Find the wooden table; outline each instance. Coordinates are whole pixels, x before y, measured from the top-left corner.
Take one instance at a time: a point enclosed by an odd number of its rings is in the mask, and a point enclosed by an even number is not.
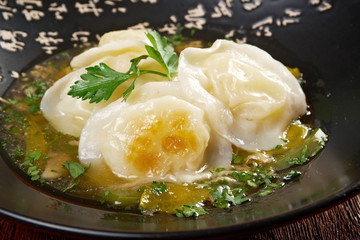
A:
[[[360,194],[352,197],[328,209],[307,218],[282,226],[253,234],[246,237],[246,239],[251,239],[255,240],[262,239],[289,239],[293,240],[316,239],[360,239]],[[72,237],[70,238],[62,233],[54,232],[44,229],[17,222],[4,216],[0,215],[0,240],[21,239],[34,239],[38,240],[45,239],[59,240],[72,239],[83,239],[80,237]],[[219,238],[223,240],[227,238]]]

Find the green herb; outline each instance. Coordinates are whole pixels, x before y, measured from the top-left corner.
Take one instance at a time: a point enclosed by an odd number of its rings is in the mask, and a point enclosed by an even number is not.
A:
[[[251,172],[243,171],[241,172],[235,171],[232,172],[232,177],[236,180],[244,182],[249,180],[253,175]]]
[[[166,38],[161,36],[158,32],[154,31],[150,31],[146,35],[152,44],[152,46],[146,45],[145,47],[150,57],[160,63],[165,70],[166,74],[167,75],[169,80],[171,80],[173,75],[177,72],[178,62],[178,57],[175,52],[173,47],[167,43],[167,39]]]
[[[87,168],[84,167],[80,164],[81,163],[68,161],[63,164],[63,165],[70,173],[70,174],[74,179],[82,175],[86,172]]]
[[[45,93],[46,89],[47,91],[47,86],[45,82],[43,81],[37,81],[29,83],[26,87],[25,90],[26,98],[20,101],[26,103],[29,105],[29,112],[34,115],[40,114],[41,113],[40,108],[40,102]]]
[[[28,176],[32,178],[30,179],[33,181],[38,181],[36,180],[45,181],[45,180],[40,180],[40,177],[41,179],[40,172],[38,166],[39,165],[34,163],[39,160],[42,154],[41,152],[36,150],[36,151],[29,152],[29,153],[25,158],[26,162],[25,160],[22,164],[24,166],[28,166],[27,173]]]
[[[241,164],[241,163],[243,160],[243,158],[234,153],[232,155],[232,160],[234,164]]]
[[[79,184],[81,182],[78,181],[76,182],[75,182],[64,189],[62,192],[65,192],[73,188]]]
[[[107,197],[109,196],[110,192],[110,190],[105,190],[104,192],[104,196]]]
[[[172,35],[167,38],[170,43],[176,46],[178,46],[182,44],[187,41],[189,41],[189,38],[183,35],[182,33],[184,29],[184,27],[179,24],[178,23],[176,30],[176,34]]]
[[[24,152],[23,152],[19,150],[15,150],[15,151],[11,153],[11,156],[17,157],[24,156]]]
[[[299,176],[300,174],[301,176],[301,172],[300,171],[296,171],[292,170],[290,172],[286,174],[283,178],[284,181],[288,181],[293,179]]]
[[[86,68],[87,73],[83,74],[80,76],[82,80],[76,81],[74,85],[70,86],[70,90],[67,94],[73,97],[80,98],[83,100],[90,99],[90,103],[97,103],[103,100],[108,100],[118,86],[128,80],[132,79],[131,86],[122,93],[124,102],[134,89],[137,78],[141,75],[149,73],[167,77],[170,81],[173,75],[177,72],[178,58],[172,46],[168,44],[166,38],[161,36],[155,31],[145,33],[153,46],[146,45],[145,48],[149,55],[142,55],[131,60],[131,65],[129,70],[125,73],[119,72],[111,68],[104,63],[94,66]],[[143,70],[139,69],[138,65],[140,61],[149,57],[160,63],[165,72],[165,74],[161,72],[149,70]]]
[[[212,174],[221,172],[227,170],[224,168],[217,168],[213,171],[210,170],[210,171]]]
[[[34,150],[36,151],[29,152],[28,156],[25,158],[25,159],[33,161],[38,161],[40,158],[42,153],[40,152],[42,151]]]
[[[153,181],[151,185],[150,185],[152,188],[152,193],[153,193],[158,196],[163,193],[167,192],[168,189],[167,188],[166,184],[164,182],[160,182],[160,183],[156,181]]]
[[[275,148],[276,150],[281,148],[283,146],[279,144],[280,145],[276,145]]]
[[[260,195],[260,197],[268,195],[272,193],[273,192],[272,189],[265,189],[261,190],[258,194],[259,197]]]
[[[301,165],[307,162],[308,160],[307,156],[306,158],[307,150],[307,145],[305,145],[302,150],[299,157],[291,158],[288,159],[287,162],[292,165]]]
[[[177,213],[176,214],[177,217],[188,217],[204,215],[208,213],[208,212],[204,210],[201,206],[193,205],[183,205],[183,209],[182,210],[176,209]]]
[[[241,190],[236,189],[232,189],[228,186],[219,186],[216,188],[211,190],[210,194],[212,195],[212,196],[216,201],[214,205],[217,207],[222,208],[227,208],[231,206],[232,205],[238,205],[243,203],[244,202],[249,200]]]

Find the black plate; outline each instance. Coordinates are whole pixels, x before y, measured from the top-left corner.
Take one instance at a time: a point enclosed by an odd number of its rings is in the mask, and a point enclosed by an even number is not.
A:
[[[75,204],[41,191],[26,184],[12,170],[3,151],[0,163],[0,213],[34,224],[72,233],[78,233],[97,236],[130,237],[134,238],[215,236],[221,234],[228,234],[251,231],[296,219],[335,203],[359,191],[360,170],[360,84],[359,77],[360,55],[360,13],[360,2],[356,0],[340,1],[321,0],[317,1],[279,0],[263,1],[259,0],[245,1],[218,0],[188,1],[183,0],[161,1],[141,0],[133,1],[67,1],[17,1],[0,3],[0,96],[15,81],[18,74],[50,55],[86,41],[96,40],[97,36],[108,31],[137,26],[148,26],[160,30],[178,24],[185,26],[184,34],[195,33],[194,37],[210,40],[228,37],[256,45],[267,51],[286,65],[300,67],[306,80],[305,90],[314,108],[316,123],[322,126],[330,136],[328,144],[319,157],[305,166],[300,181],[288,186],[273,194],[226,211],[215,211],[211,214],[197,218],[184,219],[161,214],[150,216],[106,211]]]

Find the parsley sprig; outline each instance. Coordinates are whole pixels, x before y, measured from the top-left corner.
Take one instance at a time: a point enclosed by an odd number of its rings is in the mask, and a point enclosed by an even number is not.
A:
[[[70,86],[70,90],[67,94],[73,97],[80,98],[83,100],[90,99],[90,103],[97,103],[103,100],[108,100],[119,85],[129,80],[133,80],[131,84],[123,93],[122,96],[125,101],[135,87],[135,83],[139,76],[150,73],[166,77],[171,81],[173,76],[177,71],[178,61],[178,57],[175,52],[173,47],[167,43],[167,39],[154,30],[146,33],[147,38],[150,40],[152,46],[148,45],[144,45],[148,55],[142,55],[136,58],[130,60],[131,65],[128,71],[124,73],[119,72],[111,68],[104,63],[86,68],[87,73],[81,75],[81,80],[76,81],[74,85]],[[138,67],[140,61],[149,58],[149,57],[158,62],[164,69],[165,73],[151,70],[143,70]]]

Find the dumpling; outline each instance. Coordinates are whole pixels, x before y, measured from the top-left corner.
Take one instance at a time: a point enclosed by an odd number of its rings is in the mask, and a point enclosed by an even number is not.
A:
[[[192,100],[187,94],[190,86],[187,85],[185,86],[175,78],[173,81],[151,82],[144,84],[131,94],[127,100],[127,103],[131,104],[135,104],[141,102],[145,102],[151,99],[167,96],[172,96],[186,101],[193,104]],[[231,142],[221,136],[215,131],[212,129],[210,129],[210,138],[208,147],[205,152],[204,158],[206,159],[206,163],[208,168],[226,167],[230,166],[232,158],[232,146]],[[209,116],[205,115],[205,119],[208,124],[211,120],[210,118],[214,119],[214,116]]]
[[[75,81],[80,79],[81,74],[85,73],[85,69],[83,68],[76,71],[70,73],[54,83],[45,93],[41,102],[40,108],[44,116],[49,122],[57,131],[77,137],[79,137],[82,129],[88,119],[92,113],[93,109],[95,105],[91,104],[87,101],[83,101],[70,97],[67,93],[70,89],[70,87]]]
[[[128,29],[126,30],[110,31],[101,36],[100,40],[98,45],[101,46],[111,42],[117,42],[120,40],[124,41],[127,40],[137,41],[141,41],[147,44],[150,44],[150,42],[146,36],[145,31],[141,30]]]
[[[280,138],[286,128],[292,120],[305,113],[307,108],[305,96],[297,80],[287,69],[284,65],[274,59],[266,52],[254,46],[246,44],[239,44],[225,40],[217,40],[212,47],[206,49],[194,48],[186,48],[180,55],[178,71],[178,78],[181,83],[189,87],[187,93],[195,105],[201,106],[206,110],[206,114],[214,117],[210,118],[212,127],[222,136],[228,139],[236,146],[247,150],[269,150],[281,143]]]
[[[133,92],[129,97],[126,102],[116,101],[97,112],[89,119],[81,134],[79,148],[79,159],[85,165],[105,162],[115,174],[124,178],[151,179],[160,179],[175,182],[191,182],[195,179],[209,177],[208,173],[196,175],[205,169],[217,167],[227,167],[231,165],[232,151],[232,146],[230,142],[211,130],[203,110],[193,105],[184,99],[184,94],[179,82],[152,82],[144,84]]]
[[[110,41],[109,35],[105,34],[105,40],[101,41],[105,42],[102,46],[90,49],[72,59],[71,65],[75,70],[56,82],[45,94],[41,103],[41,109],[45,117],[55,129],[63,133],[78,137],[80,136],[81,131],[92,112],[102,108],[112,102],[122,97],[122,93],[130,86],[131,80],[124,83],[119,86],[108,101],[103,101],[98,104],[90,104],[89,101],[84,101],[67,95],[70,89],[70,86],[80,79],[80,75],[86,72],[85,68],[102,62],[106,64],[110,67],[120,72],[127,72],[130,67],[130,60],[141,55],[146,53],[145,46],[145,42],[140,41],[140,36],[133,40],[128,40],[114,39]],[[139,86],[145,82],[150,81],[167,81],[167,77],[151,74],[146,74],[138,78],[135,86]],[[161,71],[161,66],[154,59],[147,59],[140,62],[139,67],[143,69],[149,69]],[[126,31],[122,31],[121,35],[125,35]],[[133,36],[132,29],[129,36]],[[145,33],[142,30],[142,33],[145,37]]]
[[[170,174],[189,171],[194,172],[200,169],[204,164],[203,156],[209,140],[209,128],[204,119],[204,114],[202,110],[183,100],[169,96],[165,96],[132,105],[117,101],[97,112],[89,119],[81,135],[79,149],[79,158],[82,163],[86,164],[99,161],[103,159],[113,172],[123,178],[154,177],[165,177]]]

